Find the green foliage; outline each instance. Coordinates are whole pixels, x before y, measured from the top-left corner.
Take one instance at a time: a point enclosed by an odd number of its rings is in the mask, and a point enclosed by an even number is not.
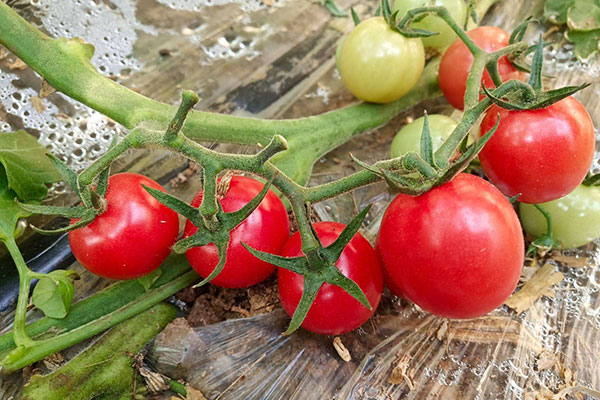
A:
[[[544,18],[554,24],[561,25],[566,25],[566,36],[574,45],[575,54],[579,60],[587,60],[600,50],[600,1],[596,0],[548,0],[545,5],[544,12]]]
[[[65,317],[70,309],[74,294],[74,290],[73,279],[78,277],[74,271],[56,270],[44,276],[41,276],[33,292],[32,299],[34,305],[38,308],[43,311],[46,316],[50,318],[61,319]]]
[[[15,198],[24,201],[31,201],[36,202],[42,200],[47,194],[48,189],[46,184],[57,181],[58,176],[51,162],[45,155],[46,149],[38,143],[34,137],[23,131],[0,134],[0,242],[13,237],[17,221],[21,218],[28,216],[29,212],[22,209],[15,203]]]

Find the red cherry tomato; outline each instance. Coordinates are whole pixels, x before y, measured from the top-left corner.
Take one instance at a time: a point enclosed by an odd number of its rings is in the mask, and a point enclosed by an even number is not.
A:
[[[108,186],[105,198],[107,202],[107,209],[90,224],[69,233],[69,241],[74,255],[79,262],[92,273],[106,278],[123,280],[138,278],[147,274],[158,268],[169,254],[171,247],[177,239],[179,228],[179,221],[177,213],[160,203],[145,190],[142,185],[163,191],[165,190],[155,181],[142,175],[131,173],[120,173],[109,177]]]
[[[417,197],[401,194],[394,199],[384,214],[376,245],[377,251],[383,261],[383,266],[405,297],[431,313],[450,318],[473,318],[486,314],[502,304],[514,290],[519,279],[524,259],[524,247],[522,231],[516,214],[512,206],[500,192],[485,180],[472,175],[460,174],[450,182]]]
[[[240,288],[252,286],[264,280],[274,272],[275,266],[258,259],[248,252],[240,243],[243,242],[257,250],[274,254],[278,254],[289,236],[289,220],[285,206],[279,198],[273,191],[269,190],[266,196],[254,212],[232,231],[225,265],[220,274],[211,281],[214,285],[231,288]],[[231,180],[226,196],[220,200],[221,206],[225,212],[234,212],[240,209],[254,198],[263,189],[264,184],[252,178],[241,176],[234,176]],[[212,243],[206,246],[194,247],[186,252],[187,259],[196,272],[204,278],[208,277],[218,263],[219,259],[216,246]],[[188,220],[184,232],[185,237],[193,235],[198,229]],[[197,208],[201,203],[203,192],[199,191],[191,204]]]
[[[589,115],[581,103],[572,97],[568,97],[544,109],[519,111],[510,111],[494,106],[488,110],[482,122],[480,132],[484,133],[490,130],[496,123],[499,114],[500,120],[498,128],[479,155],[482,166],[490,181],[506,195],[511,196],[522,193],[518,200],[527,203],[543,203],[560,198],[570,193],[582,182],[589,170],[593,161],[595,142],[593,123]]]
[[[321,334],[336,335],[350,331],[360,326],[370,318],[379,303],[383,288],[383,282],[381,268],[375,252],[370,244],[361,234],[357,233],[344,249],[336,265],[343,275],[355,281],[363,291],[372,307],[372,311],[364,306],[338,286],[325,283],[320,288],[316,298],[301,326],[310,331]],[[300,301],[303,290],[303,276],[279,267],[278,274],[278,280],[279,292],[282,303],[289,316],[293,315]],[[342,232],[345,226],[336,222],[319,222],[314,224],[315,230],[324,247],[332,244]],[[282,251],[282,255],[288,257],[297,257],[302,255],[300,234],[297,232],[289,238]]]
[[[456,39],[443,55],[440,65],[438,78],[440,87],[446,98],[451,105],[456,108],[462,110],[464,109],[464,99],[468,74],[473,62],[473,56],[467,47],[460,39]],[[491,52],[496,51],[507,46],[509,42],[510,35],[500,28],[488,26],[483,26],[474,29],[468,32],[468,36],[481,48],[486,51]],[[498,70],[503,81],[507,81],[511,79],[524,79],[524,73],[516,70],[505,55],[498,62]],[[488,72],[485,70],[482,81],[486,88],[492,88],[495,86]]]

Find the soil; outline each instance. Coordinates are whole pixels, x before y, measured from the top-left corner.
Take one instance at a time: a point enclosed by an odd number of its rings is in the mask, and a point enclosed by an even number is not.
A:
[[[200,288],[188,287],[176,294],[176,298],[190,306],[187,319],[190,326],[197,327],[217,323],[229,319],[248,317],[271,312],[276,308],[282,308],[278,296],[276,274],[265,281],[250,288],[238,289],[221,288],[210,284]]]

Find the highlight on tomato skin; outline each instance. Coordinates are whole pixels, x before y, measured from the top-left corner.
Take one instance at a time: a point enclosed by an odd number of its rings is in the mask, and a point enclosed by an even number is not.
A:
[[[162,204],[146,191],[143,185],[165,192],[164,188],[155,181],[145,176],[133,173],[119,173],[109,177],[106,195],[107,209],[86,226],[69,232],[69,241],[74,257],[89,271],[104,278],[122,280],[139,278],[150,273],[159,267],[170,253],[171,247],[175,242],[179,233],[179,219],[177,213]]]
[[[365,294],[373,310],[370,310],[338,286],[325,283],[320,288],[316,298],[301,326],[305,329],[316,333],[328,335],[337,335],[351,331],[357,328],[367,321],[374,313],[379,303],[383,290],[383,281],[380,263],[372,246],[360,233],[356,233],[342,252],[340,257],[336,264],[342,274],[356,282]],[[286,312],[292,317],[298,305],[303,291],[303,276],[282,268],[278,268],[278,285],[281,301]],[[323,246],[327,247],[337,239],[346,225],[335,222],[318,222],[313,225]],[[296,232],[288,239],[280,254],[286,257],[296,257],[302,255],[300,233]]]
[[[488,313],[502,304],[514,290],[519,280],[524,260],[524,246],[522,230],[516,214],[510,202],[494,187],[486,181],[473,175],[460,174],[450,182],[434,188],[425,194],[415,197],[402,194],[397,195],[385,212],[376,244],[376,249],[387,273],[406,299],[410,300],[425,310],[443,317],[461,319],[478,317]]]
[[[474,59],[472,54],[464,43],[460,39],[456,39],[444,53],[440,63],[438,78],[440,87],[445,97],[452,106],[459,110],[463,110],[468,75]],[[493,52],[508,46],[510,35],[501,28],[489,26],[482,26],[467,32],[468,36],[482,49],[489,52]],[[501,77],[504,82],[512,79],[525,80],[525,73],[516,69],[505,55],[498,60],[498,70]],[[493,81],[488,72],[484,71],[482,83],[487,88],[495,87]]]
[[[218,286],[230,288],[245,288],[259,283],[268,278],[275,270],[276,266],[257,259],[241,245],[242,241],[257,250],[274,254],[279,254],[289,235],[290,227],[287,211],[282,200],[270,189],[260,204],[248,218],[231,231],[226,263],[221,273],[214,278],[211,283]],[[236,212],[258,195],[265,185],[253,178],[237,175],[232,177],[226,195],[220,201],[224,212]],[[193,269],[203,278],[207,278],[219,262],[217,247],[212,243],[205,246],[195,247],[186,252],[186,256]],[[189,237],[197,231],[197,227],[187,220],[184,231],[184,237]],[[201,189],[190,204],[196,208],[201,204],[203,193]]]
[[[543,109],[516,111],[493,106],[488,110],[481,124],[480,135],[484,134],[494,127],[499,116],[500,121],[497,129],[479,154],[482,168],[492,183],[506,195],[510,197],[520,194],[518,201],[525,203],[543,203],[563,197],[573,191],[584,179],[592,165],[595,149],[595,137],[592,119],[582,104],[573,97],[568,97]]]

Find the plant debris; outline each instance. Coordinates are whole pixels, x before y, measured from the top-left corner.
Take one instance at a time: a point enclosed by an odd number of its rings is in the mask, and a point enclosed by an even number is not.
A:
[[[342,360],[346,362],[350,362],[352,358],[351,359],[351,355],[349,351],[344,345],[340,337],[335,337],[333,341],[333,345],[336,351]]]
[[[563,273],[555,271],[556,267],[554,265],[547,263],[538,271],[523,285],[521,289],[506,300],[504,304],[513,309],[519,314],[529,309],[537,300],[543,296],[553,296],[555,292],[550,288],[564,279]]]
[[[404,355],[397,357],[392,363],[393,368],[390,375],[388,379],[388,383],[393,384],[401,384],[404,380],[411,391],[415,387],[413,382],[414,374],[414,369],[409,370],[409,366],[412,359],[411,355],[405,354]]]

